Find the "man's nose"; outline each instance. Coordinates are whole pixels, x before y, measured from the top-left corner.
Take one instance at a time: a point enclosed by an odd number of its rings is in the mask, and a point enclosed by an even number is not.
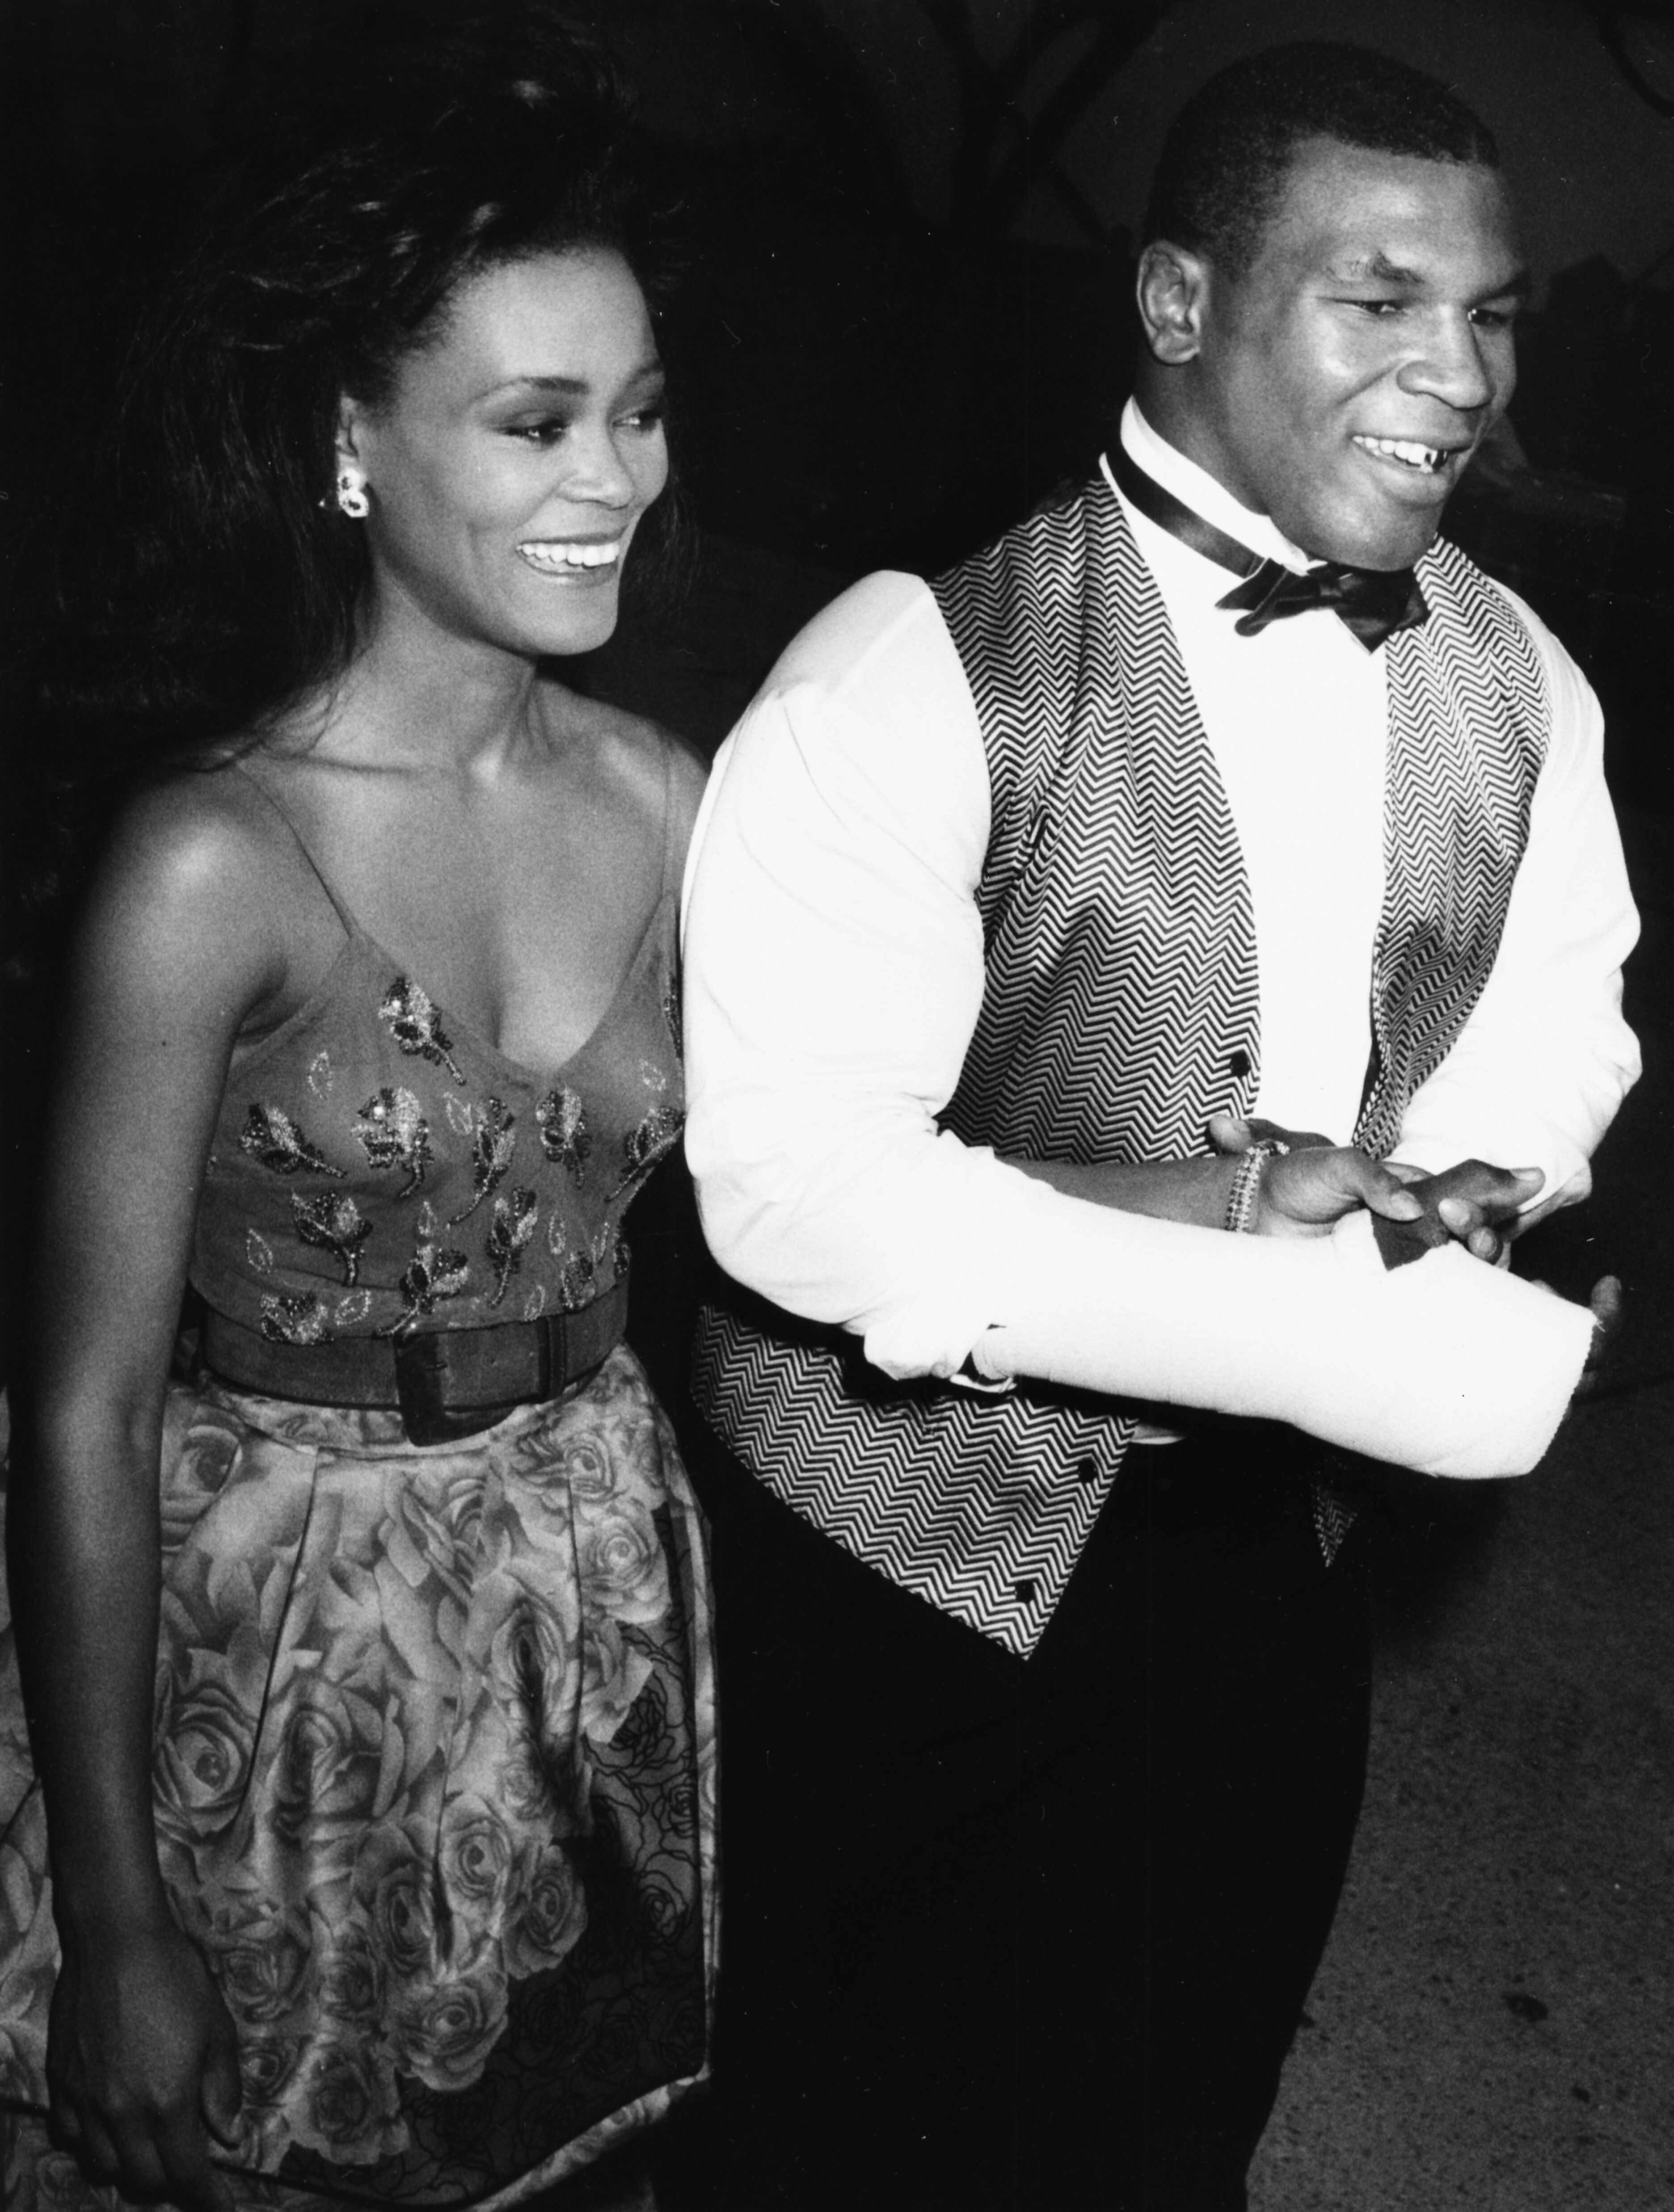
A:
[[[1484,334],[1464,315],[1438,316],[1426,329],[1424,347],[1399,370],[1397,380],[1401,389],[1410,395],[1437,398],[1462,413],[1480,411],[1494,400],[1504,379],[1497,374],[1485,350]]]

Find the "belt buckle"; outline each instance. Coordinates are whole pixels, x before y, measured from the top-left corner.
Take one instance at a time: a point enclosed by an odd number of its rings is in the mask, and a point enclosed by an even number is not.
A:
[[[416,1332],[391,1340],[398,1404],[409,1441],[420,1447],[449,1441],[454,1434],[444,1400],[446,1369],[445,1332]]]

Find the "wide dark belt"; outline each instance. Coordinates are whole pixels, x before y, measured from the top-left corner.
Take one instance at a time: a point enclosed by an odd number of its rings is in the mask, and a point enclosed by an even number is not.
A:
[[[623,1339],[628,1309],[628,1275],[625,1268],[612,1288],[582,1309],[491,1327],[338,1340],[312,1346],[275,1341],[209,1307],[204,1309],[197,1357],[200,1365],[235,1387],[283,1399],[331,1407],[399,1409],[409,1439],[416,1444],[437,1443],[481,1431],[518,1406],[551,1400],[599,1367]]]

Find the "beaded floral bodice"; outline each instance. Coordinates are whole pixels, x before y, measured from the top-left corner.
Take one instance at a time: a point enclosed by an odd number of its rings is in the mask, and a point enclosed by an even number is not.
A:
[[[517,1065],[450,1014],[337,902],[349,935],[332,968],[309,1001],[241,1062],[221,1103],[196,1225],[190,1280],[210,1306],[277,1341],[315,1344],[339,1338],[491,1325],[580,1307],[612,1287],[626,1264],[621,1221],[631,1198],[679,1133],[684,1116],[677,975],[678,897],[667,873],[663,893],[609,1008],[587,1041],[560,1067],[542,1074]]]

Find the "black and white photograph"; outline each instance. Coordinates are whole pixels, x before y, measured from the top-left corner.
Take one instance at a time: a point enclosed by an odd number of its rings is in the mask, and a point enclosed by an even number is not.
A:
[[[1674,2197],[1674,0],[0,0],[0,2212],[1649,2212]]]

